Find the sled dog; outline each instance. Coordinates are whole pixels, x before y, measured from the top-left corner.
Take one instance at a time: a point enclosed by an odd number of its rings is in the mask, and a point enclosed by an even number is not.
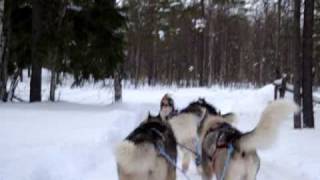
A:
[[[250,132],[243,133],[233,127],[221,116],[214,116],[208,117],[203,121],[203,125],[200,127],[198,132],[201,143],[201,158],[200,165],[202,169],[202,180],[211,180],[214,175],[215,175],[217,179],[230,180],[255,180],[260,166],[260,159],[257,153],[257,149],[266,149],[271,147],[277,137],[280,125],[286,119],[288,115],[297,111],[298,107],[295,103],[285,100],[278,100],[270,103],[264,110],[256,127]]]
[[[156,117],[149,115],[147,119],[142,123],[132,132],[117,146],[115,154],[119,178],[121,180],[176,180],[176,171],[175,164],[177,157],[176,139],[170,126],[167,122],[162,121],[158,115]]]

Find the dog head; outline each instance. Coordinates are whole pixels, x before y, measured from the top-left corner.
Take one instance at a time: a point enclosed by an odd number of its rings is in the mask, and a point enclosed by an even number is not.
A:
[[[205,126],[208,126],[214,124],[212,123],[224,122],[232,124],[234,122],[235,118],[235,117],[234,113],[231,113],[221,114],[221,112],[217,110],[217,108],[208,102],[203,98],[199,98],[198,100],[191,103],[189,105],[186,109],[182,110],[182,112],[190,112],[195,114],[201,117],[201,121],[199,123],[198,129],[198,133],[200,133]]]
[[[197,105],[206,110],[208,114],[213,115],[220,115],[220,112],[211,104],[206,101],[205,98],[200,98],[194,103]]]
[[[181,113],[191,113],[198,116],[202,119],[207,115],[205,114],[214,115],[218,115],[220,114],[214,106],[210,104],[203,98],[199,98],[198,100],[190,103],[185,109],[181,110]]]
[[[128,177],[132,179],[144,179],[140,177],[145,177],[150,175],[150,172],[157,172],[157,168],[173,167],[169,170],[175,173],[175,168],[168,162],[166,166],[162,163],[158,163],[160,155],[160,148],[166,152],[166,154],[171,160],[176,161],[177,157],[177,146],[175,137],[173,132],[170,126],[167,122],[161,120],[159,116],[153,116],[149,113],[148,117],[126,137],[124,141],[117,146],[116,153],[116,159],[118,168],[119,178],[122,179],[127,179]]]
[[[147,117],[127,138],[129,140],[136,142],[140,142],[149,141],[154,143],[154,142],[159,140],[163,141],[166,133],[170,132],[171,130],[171,128],[167,122],[161,120],[160,116],[154,116],[150,114],[150,111]]]
[[[156,122],[161,121],[161,118],[158,116],[152,115],[149,111],[147,118],[146,117],[145,122]]]

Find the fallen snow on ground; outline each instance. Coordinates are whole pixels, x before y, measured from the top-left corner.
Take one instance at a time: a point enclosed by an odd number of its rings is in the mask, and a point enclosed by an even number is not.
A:
[[[273,97],[273,87],[269,85],[259,89],[234,89],[217,87],[207,88],[155,88],[145,87],[137,89],[124,89],[123,96],[123,102],[118,104],[112,104],[112,90],[95,85],[72,89],[67,84],[57,90],[60,102],[54,103],[47,102],[31,104],[25,103],[14,103],[0,104],[0,180],[110,180],[117,179],[117,174],[113,152],[115,145],[118,143],[144,119],[149,111],[154,114],[158,112],[160,99],[167,92],[171,93],[176,102],[176,106],[181,109],[187,105],[190,101],[195,100],[199,97],[204,97],[224,112],[234,111],[237,115],[236,127],[243,131],[251,130],[258,122],[260,114],[263,109]],[[264,151],[258,151],[261,158],[261,167],[257,180],[315,180],[320,179],[320,146],[319,142],[320,134],[319,129],[311,130],[292,130],[292,118],[288,118],[287,122],[282,125],[278,140],[271,149]],[[25,99],[28,97],[27,79],[25,83],[21,83],[17,90],[17,95]],[[200,180],[193,164],[187,175],[193,180]],[[48,84],[49,78],[45,78],[43,87],[44,99],[48,96]],[[315,120],[319,119],[319,107],[315,106]],[[181,173],[177,171],[179,180],[185,179]]]

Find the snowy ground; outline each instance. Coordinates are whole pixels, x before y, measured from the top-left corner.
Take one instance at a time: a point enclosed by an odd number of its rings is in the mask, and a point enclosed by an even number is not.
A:
[[[107,105],[111,102],[112,93],[111,89],[102,89],[98,86],[91,85],[84,88],[71,89],[67,86],[60,87],[57,92],[60,102],[56,103],[47,102],[35,104],[20,103],[0,104],[0,180],[110,180],[117,179],[117,175],[113,153],[114,146],[124,138],[146,115],[148,111],[155,113],[159,110],[159,102],[164,93],[169,92],[173,95],[178,108],[183,108],[191,101],[196,99],[200,96],[204,97],[218,107],[223,112],[234,111],[238,116],[237,127],[243,131],[250,130],[255,126],[263,109],[273,96],[273,89],[271,85],[260,89],[226,89],[217,87],[209,88],[178,89],[154,88],[124,89],[123,103]],[[261,158],[261,169],[258,176],[258,180],[320,180],[320,146],[319,142],[320,134],[319,129],[313,130],[292,130],[292,119],[288,120],[282,127],[280,135],[276,144],[270,150],[258,152]],[[17,91],[18,96],[27,99],[27,84],[21,83]],[[200,180],[193,165],[188,175],[193,180]],[[48,85],[44,85],[43,90],[46,100],[48,92]],[[315,107],[317,121],[320,116],[320,107]],[[178,172],[179,180],[186,179]],[[48,83],[48,78],[43,81]]]

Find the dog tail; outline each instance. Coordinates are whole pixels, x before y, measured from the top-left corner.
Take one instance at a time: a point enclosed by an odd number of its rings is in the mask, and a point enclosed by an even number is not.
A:
[[[126,140],[122,142],[116,147],[115,154],[115,156],[118,167],[119,166],[127,173],[134,173],[145,172],[152,168],[154,166],[157,155],[155,149],[153,145],[149,143],[145,143],[135,144],[131,141]]]
[[[289,114],[297,112],[299,108],[294,102],[286,100],[277,100],[270,103],[264,110],[261,116],[260,120],[258,124],[254,130],[248,133],[243,135],[239,140],[239,144],[241,149],[249,151],[249,150],[260,149],[266,149],[272,146],[277,136],[281,122],[285,121]]]

